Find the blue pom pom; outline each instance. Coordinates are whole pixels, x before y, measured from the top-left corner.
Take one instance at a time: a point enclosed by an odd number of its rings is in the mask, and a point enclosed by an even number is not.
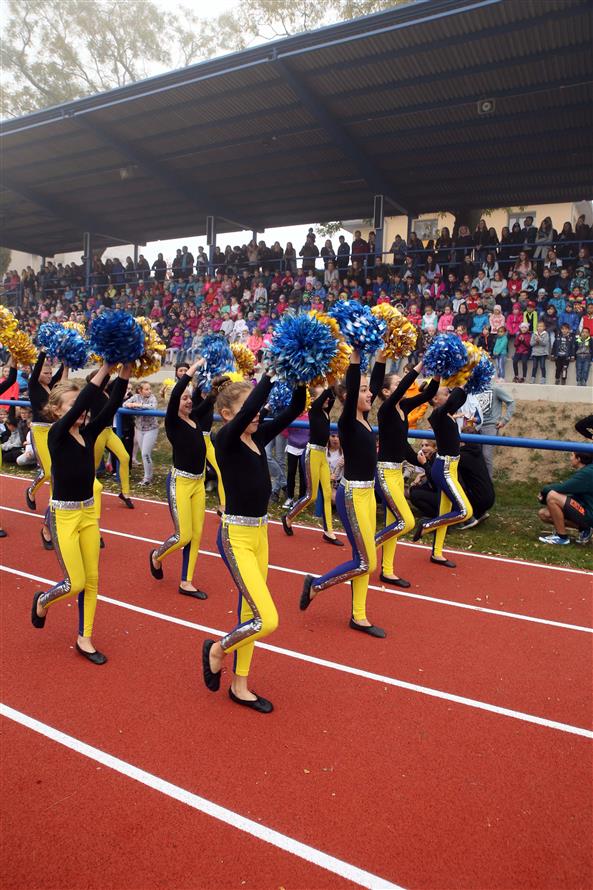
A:
[[[384,346],[384,336],[388,326],[385,320],[373,314],[369,306],[360,303],[354,300],[341,300],[334,305],[328,314],[336,320],[342,334],[352,347],[361,353],[361,357],[365,353],[369,356]],[[365,359],[365,364],[368,364],[368,359]]]
[[[465,386],[467,393],[475,395],[486,391],[491,388],[492,379],[495,371],[493,363],[484,355],[471,372],[469,379]]]
[[[53,322],[46,322],[40,326],[37,337],[37,346],[51,358],[56,358],[63,338],[66,330],[59,323]]]
[[[88,343],[76,330],[68,329],[63,329],[63,336],[57,352],[57,358],[65,365],[74,370],[84,368],[87,362],[89,353]]]
[[[308,383],[320,376],[325,376],[333,359],[337,352],[338,344],[329,327],[313,317],[304,314],[295,317],[286,315],[276,328],[267,355],[277,378],[293,385],[300,383]]]
[[[289,385],[281,381],[277,381],[272,386],[268,400],[268,405],[271,413],[274,417],[283,410],[290,404],[292,397],[292,390]]]
[[[109,364],[127,363],[136,361],[144,353],[144,333],[141,327],[130,314],[122,310],[107,310],[96,318],[91,325],[89,333],[89,351],[101,357]]]
[[[426,351],[423,362],[425,372],[433,376],[438,375],[447,378],[458,372],[468,361],[467,351],[461,339],[455,334],[438,334],[431,342]]]
[[[219,334],[209,334],[203,337],[200,348],[200,354],[205,361],[198,375],[198,385],[203,392],[210,391],[212,378],[225,372],[234,370],[234,358],[228,342],[224,336]]]

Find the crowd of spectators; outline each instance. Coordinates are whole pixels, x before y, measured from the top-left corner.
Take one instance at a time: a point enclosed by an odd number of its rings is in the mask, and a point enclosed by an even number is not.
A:
[[[38,271],[8,272],[4,282],[4,293],[13,299],[16,314],[32,334],[46,320],[90,321],[105,307],[127,309],[137,316],[149,316],[167,345],[167,363],[196,358],[201,338],[207,332],[221,332],[231,341],[244,342],[256,355],[266,346],[282,314],[327,309],[339,299],[352,298],[372,305],[386,301],[398,307],[418,328],[420,335],[415,360],[435,333],[453,331],[485,348],[495,361],[499,378],[504,379],[509,358],[512,362],[514,383],[549,381],[548,361],[552,361],[555,383],[566,383],[568,365],[575,361],[577,385],[587,385],[593,356],[593,264],[590,253],[592,232],[582,216],[574,228],[567,221],[559,235],[547,216],[537,228],[529,216],[499,234],[482,219],[473,234],[464,225],[452,234],[444,227],[436,241],[421,242],[413,232],[407,240],[397,235],[386,256],[377,252],[374,231],[365,240],[357,230],[351,244],[341,235],[337,247],[328,238],[321,248],[311,228],[298,254],[292,244],[267,246],[264,240],[213,252],[211,261],[201,246],[195,258],[184,245],[169,265],[161,253],[151,266],[141,253],[137,261],[94,258],[89,287],[85,283],[85,264],[47,264]]]

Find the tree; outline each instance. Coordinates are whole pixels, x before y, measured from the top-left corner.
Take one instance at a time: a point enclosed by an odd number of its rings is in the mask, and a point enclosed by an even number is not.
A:
[[[258,43],[311,30],[326,24],[386,9],[403,0],[331,0],[318,4],[305,0],[241,0],[234,9],[210,18],[198,18],[188,6],[164,15],[152,0],[10,0],[2,48],[2,68],[4,75],[3,116],[19,115],[125,85],[174,67],[186,66],[224,52],[237,51]]]
[[[5,77],[3,104],[3,115],[18,115],[131,83],[150,75],[154,64],[161,67],[170,65],[170,56],[164,39],[168,26],[162,14],[151,0],[126,0],[125,4],[112,0],[96,0],[92,3],[82,0],[10,0],[8,7],[8,21],[2,45],[2,65]]]

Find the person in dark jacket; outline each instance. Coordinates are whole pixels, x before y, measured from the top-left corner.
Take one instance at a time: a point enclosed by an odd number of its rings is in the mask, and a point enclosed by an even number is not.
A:
[[[575,430],[580,434],[589,440],[593,440],[593,413],[587,416],[576,422],[575,426]]]
[[[565,385],[566,383],[568,367],[570,362],[575,357],[575,338],[567,324],[562,324],[560,331],[555,340],[553,345],[552,354],[555,359],[556,367],[555,383]]]
[[[337,267],[341,274],[346,272],[348,268],[350,260],[350,245],[346,243],[344,236],[339,236],[339,244],[337,252]]]
[[[550,484],[543,487],[538,498],[543,505],[538,514],[541,520],[554,526],[554,534],[539,537],[540,542],[553,545],[567,545],[571,542],[567,532],[567,527],[579,529],[577,544],[587,544],[591,541],[593,529],[593,455],[586,452],[573,452],[569,461],[575,473],[563,482]]]

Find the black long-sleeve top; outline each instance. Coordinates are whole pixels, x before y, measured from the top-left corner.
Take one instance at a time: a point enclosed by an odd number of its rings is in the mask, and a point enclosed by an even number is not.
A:
[[[39,376],[46,360],[46,352],[40,351],[35,365],[31,373],[28,383],[28,388],[29,398],[31,405],[33,422],[45,422],[43,411],[49,399],[49,392],[61,380],[64,367],[62,363],[52,377],[49,386],[49,391],[39,381]]]
[[[203,399],[198,385],[193,389],[192,398],[192,402],[195,410],[204,405],[204,409],[199,413],[199,425],[202,433],[210,433],[212,427],[214,415],[214,399]]]
[[[330,413],[335,401],[335,397],[331,388],[328,388],[316,399],[312,403],[308,414],[310,435],[309,440],[311,444],[324,447],[327,447],[330,431]]]
[[[593,440],[593,413],[592,415],[587,416],[576,422],[575,426],[575,430],[580,434],[586,438]]]
[[[412,370],[403,377],[395,390],[383,403],[379,409],[378,414],[379,446],[378,457],[379,461],[400,463],[404,461],[419,466],[417,454],[407,441],[409,428],[408,417],[412,410],[427,402],[436,394],[439,384],[433,377],[423,391],[412,397],[403,398],[406,392],[418,376],[417,370]]]
[[[226,498],[226,512],[230,515],[261,517],[267,513],[271,489],[271,483],[265,446],[303,412],[306,399],[305,387],[295,388],[290,405],[272,419],[260,424],[257,430],[251,437],[257,451],[248,446],[241,437],[251,422],[256,418],[268,399],[272,385],[271,379],[265,374],[245,401],[239,412],[217,432],[215,450],[222,477]]]
[[[111,424],[117,410],[121,406],[127,387],[127,381],[118,377],[114,385],[110,396],[96,416],[79,430],[84,446],[70,433],[70,429],[81,415],[90,409],[97,396],[97,386],[91,383],[84,387],[67,413],[52,425],[48,437],[48,446],[52,462],[53,499],[60,501],[83,501],[92,497],[95,473],[94,456],[95,441],[103,429]]]
[[[212,399],[201,400],[197,405],[192,396],[193,406],[189,418],[195,425],[180,417],[179,412],[180,399],[191,379],[188,375],[183,375],[172,390],[167,408],[165,420],[165,431],[173,449],[173,465],[176,469],[196,475],[203,473],[206,459],[206,449],[201,427],[199,423],[200,418],[212,408]]]
[[[5,380],[0,383],[0,396],[16,383],[17,379],[17,370],[15,366],[11,366],[8,374]]]
[[[346,376],[346,395],[343,411],[338,422],[338,427],[341,445],[344,456],[344,478],[349,481],[369,481],[374,479],[377,460],[377,455],[375,434],[367,423],[359,421],[357,417],[357,408],[361,377],[360,364],[350,364]]]
[[[467,393],[462,387],[456,387],[452,391],[444,405],[434,409],[429,418],[429,422],[434,431],[437,448],[437,453],[441,456],[460,456],[460,434],[458,424],[450,415],[456,413],[463,405],[467,398]]]

